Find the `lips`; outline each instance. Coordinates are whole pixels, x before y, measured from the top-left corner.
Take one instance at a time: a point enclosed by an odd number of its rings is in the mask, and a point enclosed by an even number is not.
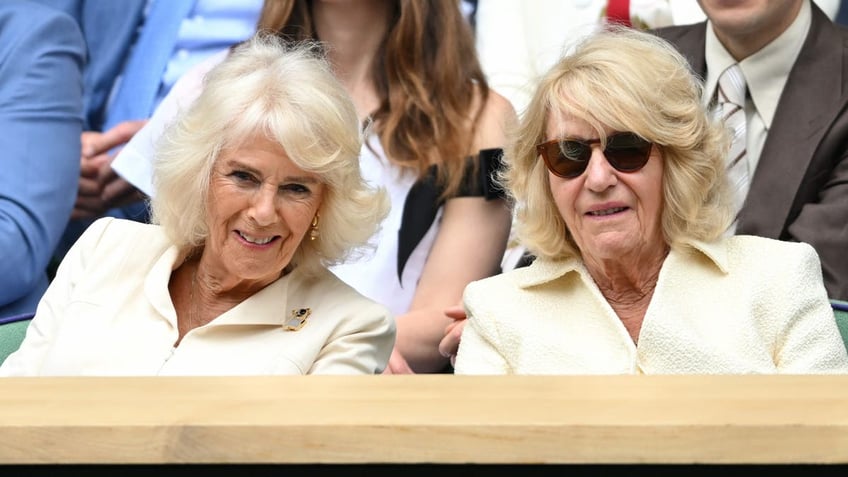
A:
[[[624,211],[628,208],[626,207],[614,207],[612,208],[604,209],[591,211],[586,214],[594,216],[605,216],[610,215]]]
[[[240,231],[237,231],[241,238],[250,243],[258,245],[264,245],[272,241],[276,236],[267,237],[263,238],[251,236]]]

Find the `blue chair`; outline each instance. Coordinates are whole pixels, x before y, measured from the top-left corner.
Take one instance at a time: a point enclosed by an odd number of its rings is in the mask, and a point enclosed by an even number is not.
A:
[[[834,311],[836,322],[847,349],[848,347],[848,301],[846,301],[831,299],[831,304]]]
[[[34,315],[33,313],[24,314],[0,318],[0,365],[11,354],[18,349],[24,338],[28,326]]]

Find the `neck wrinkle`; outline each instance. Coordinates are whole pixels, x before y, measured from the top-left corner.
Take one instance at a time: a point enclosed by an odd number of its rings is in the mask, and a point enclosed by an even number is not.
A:
[[[647,257],[638,257],[632,262],[618,260],[607,262],[598,262],[586,261],[586,267],[601,292],[614,309],[618,306],[625,307],[636,306],[649,302],[655,289],[662,266],[669,251],[669,247],[665,246],[661,252]]]

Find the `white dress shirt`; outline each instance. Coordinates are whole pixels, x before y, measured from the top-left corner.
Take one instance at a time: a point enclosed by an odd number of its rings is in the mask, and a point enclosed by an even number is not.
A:
[[[748,162],[749,177],[753,177],[782,92],[790,72],[807,36],[811,22],[811,9],[808,2],[804,2],[796,19],[782,34],[760,50],[739,62],[748,87],[748,96],[745,107],[746,123],[746,158]],[[708,105],[715,96],[719,74],[736,61],[718,40],[710,24],[707,24],[705,58],[707,66],[707,75],[705,79],[704,100]]]

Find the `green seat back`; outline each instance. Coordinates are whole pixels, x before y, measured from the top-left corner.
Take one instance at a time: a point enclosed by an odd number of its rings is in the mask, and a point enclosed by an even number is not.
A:
[[[28,326],[32,317],[29,318],[5,322],[0,322],[0,365],[11,354],[18,349],[24,338]]]
[[[848,347],[848,302],[837,300],[831,300],[834,311],[836,322],[847,349]]]

